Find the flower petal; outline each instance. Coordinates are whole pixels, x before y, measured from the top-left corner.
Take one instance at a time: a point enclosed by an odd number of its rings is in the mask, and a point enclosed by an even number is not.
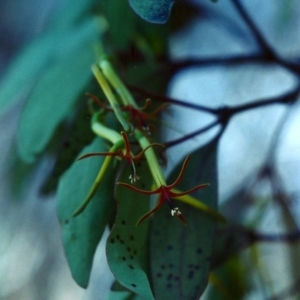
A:
[[[149,195],[156,194],[160,193],[161,191],[161,187],[160,187],[155,190],[151,191],[147,191],[139,189],[129,184],[121,182],[117,182],[117,184],[123,186],[132,190],[136,192]]]

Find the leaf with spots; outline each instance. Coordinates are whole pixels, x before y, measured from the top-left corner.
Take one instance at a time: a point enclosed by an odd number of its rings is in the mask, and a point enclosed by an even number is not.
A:
[[[91,124],[90,121],[91,116],[86,103],[86,97],[82,100],[85,105],[81,105],[77,111],[75,116],[71,124],[67,124],[60,142],[55,152],[56,157],[56,161],[54,166],[49,175],[42,188],[42,192],[46,194],[54,191],[57,187],[59,179],[65,170],[69,168],[72,163],[81,150],[87,145],[91,143],[94,137],[94,133],[90,129]]]
[[[61,225],[63,244],[65,252],[73,278],[82,287],[86,288],[88,284],[94,256],[97,246],[100,240],[106,225],[110,220],[114,204],[113,196],[113,192],[114,181],[112,168],[108,170],[98,190],[93,199],[83,212],[78,216],[74,218],[72,215],[82,202],[88,193],[97,175],[104,159],[103,157],[95,157],[79,161],[75,161],[71,167],[65,172],[60,181],[58,189],[57,212],[59,221]],[[101,139],[96,138],[91,145],[87,146],[80,154],[80,156],[91,152],[106,151],[104,143]]]
[[[177,219],[171,216],[169,207],[165,206],[160,209],[154,216],[151,223],[150,240],[150,256],[152,281],[156,300],[198,300],[207,285],[210,266],[210,261],[212,249],[212,243],[216,220],[202,211],[178,201],[178,207],[183,214],[187,222],[187,226],[183,226]],[[213,209],[217,211],[217,150],[218,138],[216,138],[198,150],[191,154],[190,161],[182,180],[179,185],[179,190],[185,190],[197,184],[210,182],[210,187],[193,193],[194,197],[199,199]],[[177,177],[181,167],[180,164],[174,171],[168,181],[171,182]]]
[[[140,260],[144,258],[143,253],[148,250],[146,246],[149,222],[147,220],[138,226],[136,224],[140,217],[149,210],[149,201],[150,199],[148,195],[140,195],[131,190],[122,187],[117,185],[115,193],[118,205],[118,211],[116,221],[108,238],[106,245],[106,252],[108,264],[115,277],[123,286],[141,296],[143,299],[150,300],[154,299],[146,272],[142,267]],[[143,189],[150,189],[152,181],[146,163],[140,163],[136,166],[138,175],[142,178],[136,184],[137,187]],[[123,182],[128,181],[130,167],[126,166],[123,171],[119,180]]]

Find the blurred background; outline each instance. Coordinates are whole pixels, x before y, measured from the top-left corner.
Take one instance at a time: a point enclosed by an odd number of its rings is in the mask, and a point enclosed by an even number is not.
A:
[[[219,188],[220,204],[226,216],[235,222],[254,228],[262,234],[277,236],[297,229],[299,225],[300,135],[299,100],[292,105],[274,104],[246,111],[233,117],[222,136],[219,151]],[[62,248],[59,225],[55,214],[55,195],[42,198],[38,191],[49,162],[46,158],[22,185],[22,200],[8,181],[11,163],[8,158],[15,146],[15,134],[24,99],[20,98],[18,103],[0,116],[0,238],[0,300],[55,299],[107,299],[113,278],[107,268],[103,249],[104,241],[99,245],[89,287],[86,291],[77,286],[71,277]],[[277,64],[265,64],[250,61],[242,64],[228,65],[209,64],[205,66],[188,68],[176,74],[169,84],[168,93],[170,97],[215,108],[225,105],[232,106],[245,104],[253,101],[280,96],[295,88],[300,77]],[[230,0],[223,0],[213,3],[207,0],[192,0],[193,4],[199,7],[199,16],[171,37],[169,42],[171,57],[175,59],[195,58],[222,58],[259,53],[258,43]],[[300,246],[297,236],[292,241],[264,240],[241,252],[243,263],[242,267],[247,274],[243,288],[248,288],[235,299],[300,299],[300,294],[294,284],[299,282]],[[43,33],[59,6],[66,1],[50,0],[2,0],[0,15],[0,80],[5,77],[5,73],[18,51]],[[263,36],[281,57],[300,63],[300,2],[295,0],[281,2],[252,0],[242,2]],[[214,119],[211,115],[191,109],[173,107],[164,116],[164,120],[175,128],[165,130],[166,141],[209,125]],[[218,127],[168,150],[170,163],[166,172],[170,171],[176,160],[213,137]],[[215,299],[209,287],[203,299]],[[271,171],[265,172],[266,165]]]

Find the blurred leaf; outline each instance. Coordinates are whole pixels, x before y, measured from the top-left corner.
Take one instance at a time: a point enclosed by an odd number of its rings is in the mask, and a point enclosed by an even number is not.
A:
[[[125,291],[119,292],[121,291],[115,292],[117,291],[111,291],[111,294],[110,292],[108,300],[139,300],[143,299],[139,296],[130,291]]]
[[[222,300],[238,300],[245,299],[245,297],[249,291],[250,287],[250,283],[248,274],[251,274],[244,264],[242,260],[238,257],[233,257],[224,265],[215,272],[210,275],[210,284],[211,288],[208,293],[207,299]]]
[[[63,32],[61,31],[67,30],[78,23],[84,18],[88,17],[88,15],[92,16],[93,10],[92,11],[94,0],[75,0],[77,1],[68,0],[66,1],[64,1],[60,7],[58,7],[57,12],[50,24],[51,31],[58,31]]]
[[[194,300],[199,299],[207,284],[210,267],[213,237],[216,222],[213,218],[191,206],[178,202],[178,205],[187,222],[187,226],[183,226],[177,219],[171,216],[169,207],[165,206],[155,214],[151,224],[150,246],[150,250],[152,281],[156,300],[174,300],[179,299]],[[217,153],[218,137],[209,142],[209,143],[193,153],[191,155],[190,161],[182,180],[179,185],[178,189],[184,191],[197,184],[209,182],[211,187],[195,192],[193,196],[200,199],[214,210],[217,210]],[[181,164],[173,171],[169,182],[172,182],[179,174],[181,168]]]
[[[230,258],[239,252],[247,248],[252,245],[255,241],[249,230],[247,230],[241,226],[235,225],[229,225],[221,227],[216,229],[215,236],[212,249],[212,256],[211,269],[214,269],[218,267]],[[226,249],[226,251],[223,250]]]
[[[51,65],[56,64],[58,60],[63,60],[68,57],[70,52],[78,51],[78,47],[83,46],[83,43],[88,43],[92,38],[96,38],[100,30],[99,25],[93,20],[89,20],[82,24],[67,31],[51,32],[36,39],[19,53],[13,61],[0,84],[0,111],[3,112],[13,105],[22,97],[26,96],[32,86],[38,81],[40,74],[45,74],[45,70]],[[49,87],[45,90],[48,91]]]
[[[97,246],[100,240],[106,225],[111,217],[111,213],[114,201],[112,193],[114,184],[113,173],[112,167],[105,176],[102,183],[93,199],[83,212],[78,216],[73,219],[72,215],[86,197],[98,173],[104,158],[102,157],[97,157],[74,162],[70,169],[63,175],[59,183],[58,192],[57,208],[58,218],[62,228],[62,236],[65,253],[74,279],[81,287],[86,288],[88,284],[94,256]],[[100,151],[106,151],[103,141],[97,137],[92,144],[87,147],[81,152],[80,156],[87,153]]]
[[[57,37],[52,35],[45,38],[39,38],[32,43],[18,54],[9,67],[0,85],[0,111],[3,112],[13,105],[27,92],[49,60],[50,60],[52,47],[57,38]]]
[[[123,0],[115,0],[113,1],[106,1],[104,4],[104,14],[108,22],[109,26],[109,33],[111,37],[113,42],[113,46],[114,46],[120,50],[127,48],[135,32],[134,32],[136,20],[136,16],[135,15],[130,8],[127,2]]]
[[[135,225],[139,218],[149,210],[149,196],[145,195],[140,195],[131,190],[118,186],[116,188],[116,197],[118,204],[118,211],[115,224],[107,240],[106,249],[107,260],[110,268],[116,279],[125,287],[139,295],[144,299],[154,299],[147,276],[140,263],[140,258],[143,257],[143,252],[146,251],[145,246],[148,230],[148,220],[137,226]],[[137,171],[141,178],[136,184],[137,188],[150,189],[152,180],[148,170],[147,165],[144,163],[137,166]],[[128,182],[129,173],[127,172],[128,166],[123,171],[119,181]]]
[[[166,23],[169,17],[172,6],[174,2],[174,0],[142,0],[144,1],[136,0],[129,0],[130,5],[135,12],[142,18],[148,22],[161,24]]]
[[[33,162],[36,155],[44,149],[59,124],[69,114],[80,94],[88,83],[92,76],[90,65],[94,62],[93,43],[97,39],[99,32],[99,28],[93,19],[84,24],[80,31],[73,35],[68,48],[66,46],[63,57],[44,70],[30,95],[21,117],[18,132],[18,147],[21,158],[25,161],[29,163]]]

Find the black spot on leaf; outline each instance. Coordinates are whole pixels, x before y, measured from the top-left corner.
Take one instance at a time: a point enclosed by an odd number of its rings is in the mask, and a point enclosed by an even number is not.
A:
[[[137,287],[136,284],[131,284],[132,287]]]
[[[129,268],[133,270],[135,268],[131,265],[129,265]]]
[[[188,279],[192,279],[194,276],[194,271],[190,271],[188,275]]]
[[[156,276],[157,278],[161,278],[162,276],[162,274],[161,273],[157,273]]]
[[[123,224],[121,225],[123,225],[127,224],[126,223],[125,219],[124,221],[123,219],[121,223]]]
[[[195,251],[199,254],[201,254],[203,252],[202,248],[199,248]]]
[[[111,238],[110,241],[110,243],[114,244],[115,241],[114,238]]]
[[[122,260],[125,261],[126,261],[126,259],[123,255]]]

